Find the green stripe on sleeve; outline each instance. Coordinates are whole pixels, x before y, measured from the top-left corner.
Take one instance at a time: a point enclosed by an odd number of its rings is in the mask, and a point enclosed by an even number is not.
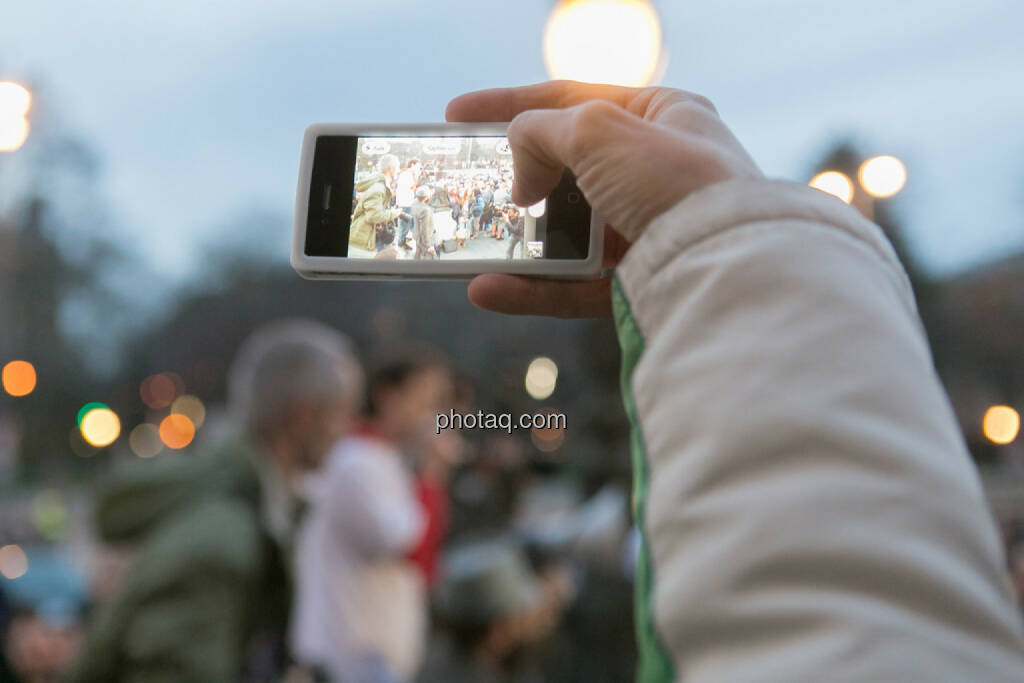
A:
[[[653,617],[653,595],[654,575],[645,526],[645,507],[649,475],[645,446],[632,389],[631,378],[644,350],[644,340],[617,277],[612,281],[612,300],[615,323],[622,353],[621,388],[625,409],[631,425],[631,451],[633,475],[632,503],[634,520],[639,530],[641,541],[635,580],[635,615],[638,649],[637,683],[669,683],[675,679],[674,668],[665,646],[655,628]]]

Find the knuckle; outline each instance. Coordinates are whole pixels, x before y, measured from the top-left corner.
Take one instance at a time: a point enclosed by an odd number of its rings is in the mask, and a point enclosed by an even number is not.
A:
[[[595,143],[605,138],[609,126],[615,122],[622,113],[619,107],[609,102],[602,100],[593,100],[577,106],[573,114],[573,124],[570,128],[571,133],[568,142],[569,155],[574,162],[578,162]]]
[[[616,117],[620,109],[616,104],[603,100],[592,100],[577,106],[575,113],[575,119],[576,127],[585,130],[590,131],[603,129],[606,125]]]
[[[652,87],[643,91],[643,96],[637,99],[636,106],[640,109],[638,113],[646,118],[655,119],[670,109],[676,111],[687,109],[704,114],[718,115],[717,109],[707,97],[699,94],[677,89],[656,87]]]
[[[718,113],[717,109],[710,99],[702,95],[694,93],[690,93],[690,101],[696,105],[703,108],[713,114],[717,115]]]
[[[706,132],[714,130],[716,126],[720,125],[717,113],[698,102],[687,100],[673,107],[673,118],[683,129],[695,132]]]
[[[506,136],[510,143],[515,143],[523,138],[532,118],[532,112],[526,111],[515,116],[509,124],[506,131]]]

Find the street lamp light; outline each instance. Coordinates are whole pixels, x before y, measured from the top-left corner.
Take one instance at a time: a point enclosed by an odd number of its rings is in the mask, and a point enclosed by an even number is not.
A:
[[[9,82],[0,82],[0,152],[12,152],[21,147],[28,135],[29,125],[26,115],[31,103],[31,95],[27,89],[17,83]]]
[[[848,204],[852,201],[854,193],[854,187],[852,182],[848,176],[838,171],[826,171],[816,175],[808,184],[814,188],[837,197]]]
[[[558,368],[554,361],[546,357],[537,357],[529,364],[525,379],[525,386],[528,393],[533,399],[542,400],[552,395],[556,387],[558,372]]]
[[[642,87],[657,81],[666,64],[662,44],[662,31],[657,13],[648,0],[560,0],[549,17],[543,39],[543,51],[548,72],[552,78]]]
[[[904,187],[907,179],[907,171],[905,165],[895,157],[887,155],[873,157],[867,160],[861,165],[858,174],[858,179],[861,186],[870,196],[877,198],[886,198],[894,196]]]
[[[79,426],[83,439],[92,446],[98,448],[105,448],[117,440],[121,432],[120,420],[116,413],[105,406],[94,408],[85,413],[80,422]]]
[[[1020,430],[1021,420],[1019,413],[1012,407],[1004,405],[998,405],[989,407],[983,418],[983,433],[992,443],[1003,445],[1013,442],[1017,437]]]

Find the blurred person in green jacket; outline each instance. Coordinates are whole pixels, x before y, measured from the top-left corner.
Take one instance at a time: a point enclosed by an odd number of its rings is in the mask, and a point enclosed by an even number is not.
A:
[[[362,371],[343,335],[318,323],[298,320],[274,323],[256,332],[245,342],[231,369],[228,389],[230,410],[239,434],[207,454],[169,456],[118,473],[97,499],[97,533],[108,543],[131,544],[134,556],[117,591],[95,611],[71,681],[201,681],[276,680],[286,665],[283,643],[291,597],[291,545],[301,503],[294,493],[302,474],[318,467],[329,447],[346,433],[362,393]]]

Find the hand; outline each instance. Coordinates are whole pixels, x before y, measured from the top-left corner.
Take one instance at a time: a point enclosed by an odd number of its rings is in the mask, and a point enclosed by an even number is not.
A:
[[[604,267],[614,267],[651,221],[697,189],[735,177],[761,177],[760,170],[720,119],[711,103],[699,95],[667,88],[630,88],[557,81],[525,87],[480,91],[460,96],[449,102],[446,114],[448,121],[511,121],[508,133],[515,169],[511,201],[526,207],[546,197],[558,184],[564,167],[570,168],[590,205],[609,222],[604,235]],[[586,282],[564,282],[487,273],[474,278],[467,291],[471,301],[482,308],[505,313],[573,317],[610,316],[610,277]]]

